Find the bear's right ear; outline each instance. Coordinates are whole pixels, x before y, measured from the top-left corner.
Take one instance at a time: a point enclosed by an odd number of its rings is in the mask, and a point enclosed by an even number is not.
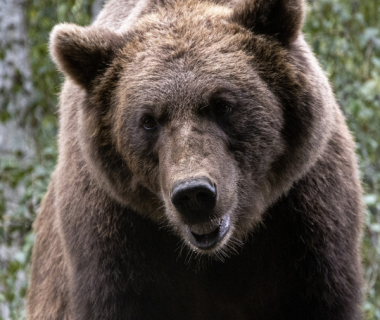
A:
[[[56,26],[53,30],[50,37],[50,52],[53,59],[59,70],[85,89],[90,89],[93,80],[104,72],[115,56],[118,50],[122,48],[126,43],[126,39],[121,35],[104,28],[88,27],[81,27],[74,24],[69,24],[65,23]]]

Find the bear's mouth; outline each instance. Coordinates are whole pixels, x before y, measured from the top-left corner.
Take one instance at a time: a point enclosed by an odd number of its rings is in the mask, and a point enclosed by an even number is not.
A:
[[[217,244],[221,242],[227,233],[229,229],[230,225],[230,219],[229,215],[224,216],[224,217],[204,223],[196,224],[189,226],[187,229],[189,236],[190,243],[200,249],[207,250],[214,248]]]

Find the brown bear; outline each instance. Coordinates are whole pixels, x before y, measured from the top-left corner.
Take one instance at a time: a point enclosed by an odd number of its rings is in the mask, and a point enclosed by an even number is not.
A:
[[[57,67],[65,76],[60,102],[59,160],[35,224],[37,238],[33,256],[31,282],[28,295],[28,319],[111,319],[165,319],[346,320],[361,319],[362,276],[359,248],[362,220],[361,187],[354,150],[355,146],[328,82],[301,33],[305,10],[304,0],[265,0],[214,1],[210,0],[124,1],[110,0],[93,25],[86,28],[67,23],[56,26],[51,35],[50,50]]]

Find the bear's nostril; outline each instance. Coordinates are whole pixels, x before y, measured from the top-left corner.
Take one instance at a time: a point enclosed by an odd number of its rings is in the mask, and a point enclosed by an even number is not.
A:
[[[210,192],[201,192],[203,191],[196,193],[196,202],[202,205],[209,206],[214,206],[215,204],[215,194],[214,194]]]
[[[197,220],[206,218],[214,208],[216,204],[216,195],[217,195],[215,186],[206,178],[198,178],[196,179],[183,181],[176,184],[173,189],[171,199],[172,203],[180,213],[190,220]]]

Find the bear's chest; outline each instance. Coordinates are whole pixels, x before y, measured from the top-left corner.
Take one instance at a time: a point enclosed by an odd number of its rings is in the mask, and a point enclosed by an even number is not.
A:
[[[214,261],[203,267],[198,265],[184,264],[181,257],[171,260],[170,264],[161,264],[164,270],[159,271],[157,265],[155,271],[156,276],[154,281],[146,284],[140,295],[141,305],[141,316],[154,319],[160,318],[171,319],[195,319],[199,320],[218,319],[280,319],[284,312],[289,313],[296,302],[297,283],[295,269],[293,263],[294,254],[290,237],[286,237],[273,225],[268,224],[266,232],[257,234],[251,241],[247,243],[238,255],[232,255],[222,263]]]

